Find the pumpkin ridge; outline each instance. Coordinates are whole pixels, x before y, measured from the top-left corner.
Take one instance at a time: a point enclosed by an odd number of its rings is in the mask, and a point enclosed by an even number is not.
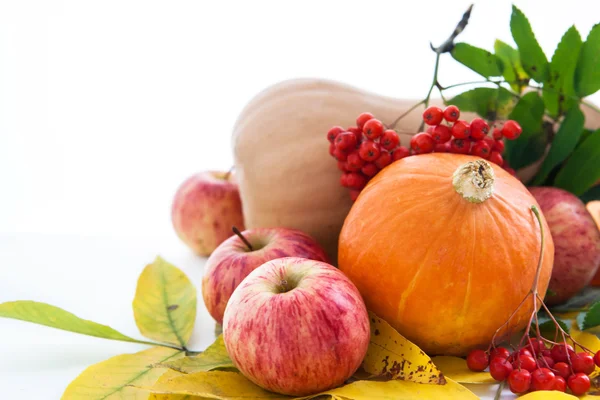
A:
[[[464,302],[461,314],[457,317],[460,321],[460,326],[464,326],[465,319],[470,303],[469,301],[471,293],[471,287],[472,281],[473,269],[478,267],[475,264],[475,253],[477,245],[477,221],[476,214],[472,212],[471,216],[473,237],[469,238],[472,243],[471,249],[470,266],[468,273],[466,288],[464,298]],[[459,340],[457,341],[461,341],[465,333],[465,329],[460,329]]]
[[[423,270],[427,271],[427,260],[435,246],[429,246],[417,271],[407,286],[407,290],[402,293],[398,306],[396,314],[398,320],[406,306],[406,299],[411,292],[415,289],[419,276]],[[451,224],[455,217],[459,214],[462,207],[459,205],[455,207],[455,211],[450,220]],[[441,224],[440,232],[435,232],[434,237],[439,237],[446,231],[445,224]],[[431,203],[437,204],[439,200],[435,197],[431,196],[426,199],[431,199]],[[424,203],[418,203],[427,209],[431,209],[429,202]],[[395,218],[400,218],[403,213],[399,213]],[[407,210],[412,210],[413,208]]]

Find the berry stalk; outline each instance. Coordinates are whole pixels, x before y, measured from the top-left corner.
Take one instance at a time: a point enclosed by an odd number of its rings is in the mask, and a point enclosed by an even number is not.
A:
[[[467,357],[467,366],[474,371],[482,371],[489,366],[490,373],[495,380],[507,383],[513,393],[521,394],[531,390],[556,390],[565,392],[568,387],[574,395],[583,395],[589,390],[591,383],[589,375],[594,372],[596,365],[600,367],[600,351],[595,354],[574,340],[572,336],[563,330],[544,302],[538,290],[538,285],[541,273],[545,243],[545,233],[539,209],[533,204],[531,209],[537,221],[540,231],[540,253],[532,286],[522,300],[503,325],[497,329],[487,350],[472,350]],[[501,347],[496,347],[496,341],[499,334],[527,301],[531,295],[533,308],[522,337],[512,353]],[[545,310],[555,325],[555,336],[554,341],[544,338],[541,333],[537,313],[538,305]],[[575,353],[576,348],[581,348],[583,352]],[[560,335],[561,341],[557,341]]]

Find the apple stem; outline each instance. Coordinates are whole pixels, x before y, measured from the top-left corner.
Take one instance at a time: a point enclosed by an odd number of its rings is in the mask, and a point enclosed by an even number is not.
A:
[[[288,291],[288,284],[287,280],[283,279],[280,282],[280,286],[281,292],[279,293],[284,293]]]
[[[235,167],[236,166],[232,166],[226,173],[224,176],[224,180],[227,180],[228,181],[230,176],[232,172]]]
[[[254,251],[253,247],[252,246],[249,241],[245,238],[241,232],[237,227],[233,226],[232,229],[232,230],[246,245],[250,251]]]

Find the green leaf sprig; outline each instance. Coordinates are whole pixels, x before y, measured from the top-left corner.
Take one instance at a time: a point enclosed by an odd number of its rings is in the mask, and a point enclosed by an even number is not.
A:
[[[496,39],[493,52],[465,43],[455,43],[456,36],[467,27],[472,5],[451,36],[439,47],[432,47],[436,55],[433,79],[426,97],[391,124],[392,129],[400,119],[421,105],[428,106],[432,91],[436,88],[446,104],[454,104],[464,111],[473,112],[492,122],[505,119],[513,119],[521,125],[523,132],[517,140],[505,142],[504,160],[513,168],[518,169],[534,165],[537,172],[528,184],[561,187],[587,200],[600,199],[600,189],[593,187],[600,178],[600,130],[586,130],[586,115],[593,113],[600,115],[600,109],[583,98],[600,90],[600,24],[595,24],[584,41],[575,26],[571,26],[562,37],[549,61],[537,40],[530,22],[521,10],[513,5],[510,22],[510,31],[516,47]],[[485,80],[460,83],[444,86],[439,82],[440,55],[448,52],[455,60],[482,76]],[[462,86],[476,86],[447,100],[443,94],[446,90]]]

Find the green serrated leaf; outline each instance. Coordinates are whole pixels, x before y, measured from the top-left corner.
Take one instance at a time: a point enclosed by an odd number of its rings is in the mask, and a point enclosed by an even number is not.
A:
[[[529,77],[523,68],[520,59],[518,50],[500,40],[496,40],[494,46],[496,56],[500,59],[503,65],[503,76],[506,81],[510,83],[512,89],[518,92],[520,92],[523,86],[527,84]]]
[[[508,118],[518,121],[524,131],[518,139],[505,142],[506,149],[504,155],[511,167],[517,169],[527,166],[540,159],[544,154],[547,143],[547,136],[543,130],[544,105],[542,100],[536,92],[528,92],[517,103]]]
[[[155,261],[147,266],[139,277],[133,307],[136,324],[143,335],[149,338],[163,342],[178,345],[184,347],[191,336],[196,316],[196,289],[184,273],[158,256]]]
[[[600,128],[585,139],[575,150],[568,159],[555,178],[554,185],[571,192],[579,196],[584,194],[590,188],[600,179]]]
[[[506,89],[501,87],[499,88],[476,88],[462,93],[449,100],[447,104],[454,104],[463,111],[468,111],[475,112],[484,118],[491,120],[502,117],[506,110],[513,100],[513,95]]]
[[[522,65],[527,74],[539,83],[543,83],[547,79],[548,73],[548,62],[546,56],[535,37],[530,24],[526,16],[518,8],[513,5],[510,23],[511,32],[514,40],[518,48]]]
[[[543,337],[548,338],[546,339],[554,340],[556,332],[556,326],[552,320],[543,313],[541,311],[538,315],[538,319],[540,331]],[[567,333],[571,330],[568,322],[563,320],[559,318],[555,318],[560,327]],[[535,329],[535,324],[536,323],[532,322],[532,329]]]
[[[119,332],[108,326],[80,318],[75,315],[60,308],[44,303],[32,301],[13,301],[0,304],[0,317],[10,318],[38,324],[54,328],[86,335],[113,340],[140,343],[149,343],[131,338]]]
[[[568,312],[581,309],[595,302],[600,301],[600,288],[591,286],[588,286],[579,292],[574,296],[565,302],[559,305],[551,307],[551,311],[554,313],[559,313]]]
[[[157,367],[163,367],[175,370],[184,373],[192,373],[227,368],[236,368],[229,356],[225,347],[222,335],[220,335],[209,347],[197,356],[185,357],[174,361],[158,364]]]
[[[577,317],[577,323],[580,330],[586,330],[600,325],[600,302],[596,302],[585,312],[580,313]]]
[[[554,340],[556,333],[556,326],[553,321],[549,318],[540,318],[538,317],[540,325],[540,334],[547,339]],[[565,321],[559,318],[556,318],[556,321],[565,332],[569,332],[569,324]],[[535,329],[535,323],[531,324],[532,329]]]
[[[551,116],[556,117],[577,103],[573,97],[575,96],[574,81],[575,70],[577,65],[577,60],[582,44],[582,40],[580,35],[575,26],[571,26],[563,36],[555,51],[549,66],[549,74],[543,88],[543,97],[544,103]]]
[[[553,140],[550,150],[541,166],[540,170],[534,179],[533,184],[538,185],[542,184],[546,179],[552,170],[562,162],[572,153],[576,146],[583,131],[585,118],[579,107],[574,107],[567,112]]]
[[[584,129],[581,136],[576,148],[576,149],[580,147],[583,143],[594,131],[590,129]]]
[[[581,48],[575,73],[575,88],[579,97],[584,97],[594,93],[600,89],[600,24],[596,24],[591,30]]]
[[[493,54],[486,50],[464,43],[457,43],[452,50],[451,54],[454,59],[481,75],[487,78],[497,76],[501,76],[503,71],[503,65],[501,60]]]
[[[584,326],[584,321],[587,311],[585,312],[581,312],[577,315],[576,320],[577,325],[579,329],[583,331],[586,328],[582,328],[583,324]]]

